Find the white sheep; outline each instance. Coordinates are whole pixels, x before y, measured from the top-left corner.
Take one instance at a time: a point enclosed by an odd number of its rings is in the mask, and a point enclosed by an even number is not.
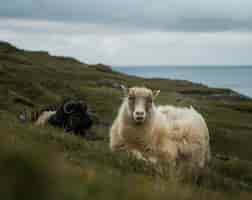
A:
[[[128,89],[124,87],[125,98],[124,99],[117,116],[110,130],[110,147],[112,151],[125,150],[132,152],[138,158],[140,158],[154,162],[161,160],[172,161],[180,161],[184,160],[194,164],[202,169],[210,159],[209,135],[207,126],[202,116],[192,108],[179,108],[171,106],[162,106],[156,107],[154,103],[154,98],[159,95],[159,91],[155,91],[142,87],[135,87]]]

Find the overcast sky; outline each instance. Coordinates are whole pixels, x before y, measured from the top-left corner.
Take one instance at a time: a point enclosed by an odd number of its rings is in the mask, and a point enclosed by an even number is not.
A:
[[[247,65],[252,64],[252,0],[122,0],[16,0],[0,0],[0,40],[8,41],[19,47],[32,50],[45,50],[57,55],[73,56],[86,63],[103,63],[111,65],[209,65]]]

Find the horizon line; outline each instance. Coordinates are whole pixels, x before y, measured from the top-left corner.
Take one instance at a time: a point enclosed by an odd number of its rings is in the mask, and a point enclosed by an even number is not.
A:
[[[159,65],[157,64],[153,64],[143,65],[145,64],[137,65],[132,64],[126,65],[115,65],[113,64],[109,66],[117,68],[120,67],[228,67],[226,68],[235,67],[252,67],[252,64],[245,64],[247,65],[243,64],[212,64],[214,65],[208,64],[186,64],[182,65],[178,64],[174,65],[170,64],[165,65],[163,64]]]

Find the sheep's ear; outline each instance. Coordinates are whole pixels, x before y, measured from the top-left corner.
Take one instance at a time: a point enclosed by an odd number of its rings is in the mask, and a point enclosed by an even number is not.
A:
[[[121,88],[123,92],[124,96],[128,96],[129,90],[125,85],[121,85]]]
[[[153,93],[153,97],[154,99],[159,95],[160,91],[161,90],[154,90]]]

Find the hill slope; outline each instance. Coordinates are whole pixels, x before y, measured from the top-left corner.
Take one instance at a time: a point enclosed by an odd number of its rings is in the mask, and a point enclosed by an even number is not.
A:
[[[2,152],[0,156],[1,167],[0,172],[7,177],[7,185],[5,179],[0,180],[0,193],[5,195],[22,193],[31,195],[31,188],[37,188],[35,198],[49,199],[54,197],[68,199],[81,199],[85,198],[94,199],[136,199],[140,198],[153,199],[173,198],[184,199],[223,199],[252,198],[252,148],[249,148],[252,138],[252,101],[228,89],[216,89],[185,81],[158,79],[145,79],[126,75],[115,72],[109,67],[104,65],[88,65],[71,58],[52,56],[45,52],[33,52],[18,49],[8,43],[0,42],[0,131]],[[124,84],[129,86],[142,85],[155,89],[161,89],[161,96],[157,99],[157,103],[164,104],[168,103],[181,106],[188,106],[192,105],[203,114],[206,119],[210,129],[213,160],[209,168],[201,172],[200,178],[195,179],[191,172],[189,178],[186,173],[171,169],[169,165],[164,163],[157,166],[151,166],[136,160],[124,154],[114,155],[108,150],[108,129],[110,124],[115,116],[121,101],[121,91],[117,88],[119,84]],[[63,98],[71,96],[77,97],[86,101],[102,123],[96,125],[92,130],[104,138],[102,141],[89,142],[76,136],[66,134],[61,130],[50,127],[37,128],[30,124],[21,124],[16,118],[17,114],[25,109],[30,110],[38,109],[43,106],[61,102]],[[23,179],[23,168],[24,164],[34,169],[34,173],[27,172],[26,177],[31,176],[31,180],[27,179],[19,191],[12,183]],[[5,166],[6,161],[13,163],[11,167]],[[41,185],[42,181],[54,183]],[[173,174],[183,173],[177,176]]]

